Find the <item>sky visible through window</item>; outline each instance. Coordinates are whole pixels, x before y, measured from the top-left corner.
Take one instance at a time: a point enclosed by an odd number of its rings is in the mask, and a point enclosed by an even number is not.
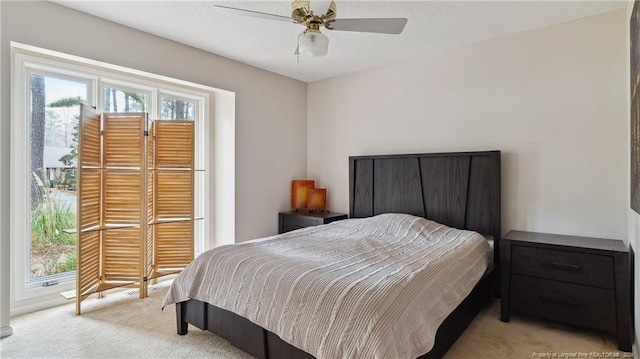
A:
[[[87,84],[51,77],[44,77],[45,81],[46,124],[45,137],[45,146],[62,147],[71,147],[73,142],[72,133],[78,121],[77,117],[79,114],[79,106],[67,107],[51,107],[50,105],[62,99],[76,98],[79,97],[86,102],[87,88]]]

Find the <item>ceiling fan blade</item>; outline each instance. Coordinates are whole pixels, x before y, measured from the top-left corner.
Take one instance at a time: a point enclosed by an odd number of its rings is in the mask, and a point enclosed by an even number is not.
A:
[[[407,22],[407,18],[363,18],[361,19],[337,19],[329,26],[335,30],[361,32],[380,33],[391,34],[400,34],[403,30]]]
[[[217,5],[213,5],[220,10],[231,14],[250,17],[271,20],[293,23],[292,17],[288,17],[260,12],[229,7],[225,6]]]
[[[314,15],[318,16],[325,15],[328,11],[331,4],[332,0],[326,1],[328,0],[311,0],[309,6],[310,10],[312,11]]]

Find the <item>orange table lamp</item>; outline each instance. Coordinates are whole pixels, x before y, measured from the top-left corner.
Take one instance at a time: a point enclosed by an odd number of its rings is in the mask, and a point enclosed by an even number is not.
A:
[[[291,184],[291,207],[297,209],[306,209],[309,191],[311,189],[315,187],[315,181],[311,180],[293,180]]]

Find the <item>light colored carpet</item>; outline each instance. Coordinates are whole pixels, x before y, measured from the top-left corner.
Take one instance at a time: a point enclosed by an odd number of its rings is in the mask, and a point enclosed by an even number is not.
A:
[[[549,358],[634,358],[631,354],[618,351],[617,342],[615,335],[531,317],[513,314],[508,323],[500,322],[500,299],[494,299],[491,304],[484,308],[447,353],[444,359],[473,358],[495,358],[506,359],[543,358],[545,354],[549,353]]]
[[[149,298],[141,299],[127,295],[123,292],[113,293],[102,299],[89,298],[83,305],[83,315],[75,316],[73,303],[63,306],[12,318],[13,335],[0,340],[0,358],[223,358],[236,359],[253,358],[210,333],[190,326],[187,336],[180,336],[176,334],[174,305],[160,311],[160,304],[169,282],[157,284],[158,290],[151,291]],[[533,353],[616,353],[615,338],[610,335],[530,318],[514,316],[510,323],[499,322],[499,300],[495,300],[483,310],[447,354],[444,359],[488,358],[501,359],[533,358]]]

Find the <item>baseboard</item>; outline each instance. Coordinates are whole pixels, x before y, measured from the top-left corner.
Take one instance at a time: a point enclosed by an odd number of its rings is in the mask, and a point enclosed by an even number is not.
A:
[[[634,359],[638,359],[640,358],[639,356],[637,343],[635,343],[632,345],[633,357]]]
[[[13,334],[13,330],[11,326],[7,326],[0,328],[0,338],[8,337],[9,336]]]
[[[16,307],[12,307],[10,314],[12,316],[20,315],[54,307],[66,304],[69,302],[61,296],[58,296],[53,299],[35,303],[34,304],[24,305]]]

